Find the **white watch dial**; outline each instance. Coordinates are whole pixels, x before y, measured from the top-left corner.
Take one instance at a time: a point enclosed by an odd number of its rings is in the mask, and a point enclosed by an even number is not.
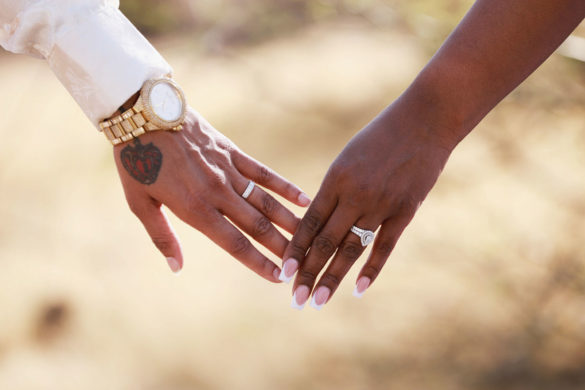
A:
[[[183,111],[183,103],[177,90],[171,84],[164,82],[160,82],[153,87],[150,93],[150,104],[154,113],[161,119],[165,121],[172,122],[177,120],[180,118]]]

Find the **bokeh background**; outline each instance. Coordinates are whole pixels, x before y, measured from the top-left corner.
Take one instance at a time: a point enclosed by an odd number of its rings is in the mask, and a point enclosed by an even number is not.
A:
[[[172,275],[135,217],[127,209],[108,143],[96,132],[42,61],[1,53],[0,58],[0,378],[0,389],[248,390],[441,389],[584,389],[585,385],[585,64],[557,53],[491,113],[457,149],[437,185],[402,238],[380,277],[361,301],[351,296],[359,265],[350,274],[334,298],[320,313],[307,306],[301,313],[290,309],[290,286],[270,284],[258,278],[179,220],[173,219],[184,246],[186,265],[180,276]],[[221,0],[122,0],[122,8],[169,60],[192,105],[247,152],[276,169],[314,195],[331,161],[351,136],[403,91],[473,2],[457,0]]]

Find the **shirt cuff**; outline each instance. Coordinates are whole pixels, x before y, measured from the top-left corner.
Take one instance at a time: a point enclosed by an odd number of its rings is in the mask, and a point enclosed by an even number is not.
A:
[[[56,35],[53,49],[47,57],[50,66],[54,72],[95,126],[99,127],[99,122],[112,115],[127,99],[140,90],[146,80],[172,74],[171,67],[148,41],[118,9],[113,7],[101,7],[72,18],[62,25]]]

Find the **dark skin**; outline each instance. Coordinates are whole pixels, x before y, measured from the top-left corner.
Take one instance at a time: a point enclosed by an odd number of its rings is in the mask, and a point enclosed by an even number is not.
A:
[[[371,253],[358,275],[357,291],[362,294],[377,278],[402,233],[435,183],[456,145],[483,119],[486,114],[540,65],[551,54],[585,17],[585,0],[478,0],[442,47],[403,95],[394,102],[352,139],[332,164],[314,200],[302,220],[283,256],[285,273],[290,276],[298,269],[293,288],[295,306],[303,306],[313,291],[314,305],[319,308],[328,302],[349,270],[364,251],[358,236],[349,232],[352,225],[377,232]],[[323,274],[317,281],[317,276],[326,267]]]

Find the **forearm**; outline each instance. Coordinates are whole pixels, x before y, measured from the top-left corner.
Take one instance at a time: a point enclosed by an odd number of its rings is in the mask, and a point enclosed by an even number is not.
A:
[[[454,146],[476,126],[488,112],[537,68],[563,41],[576,27],[585,16],[585,0],[478,0],[456,29],[410,87],[396,103],[420,108],[426,118],[439,126]]]
[[[12,52],[26,54],[46,59],[54,72],[96,127],[99,122],[114,112],[121,104],[142,87],[146,80],[163,76],[171,73],[171,67],[123,14],[119,11],[117,2],[108,0],[55,0],[50,2],[39,0],[22,1],[0,0],[0,45]]]

